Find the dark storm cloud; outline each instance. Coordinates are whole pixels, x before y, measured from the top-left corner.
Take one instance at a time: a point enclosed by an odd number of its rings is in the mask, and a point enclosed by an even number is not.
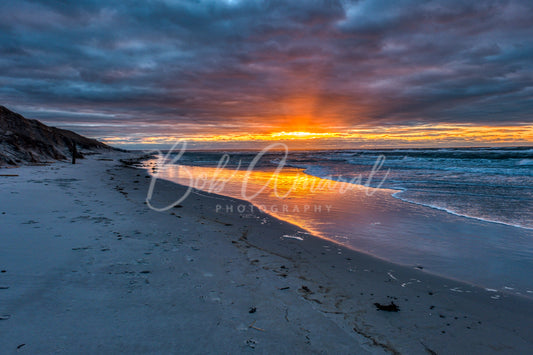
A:
[[[492,124],[531,123],[533,111],[533,34],[532,5],[525,1],[485,1],[466,4],[462,1],[258,1],[230,0],[166,1],[14,1],[0,2],[0,96],[2,103],[30,116],[61,124],[79,125],[97,136],[99,132],[138,133],[143,129],[156,133],[166,132],[177,122],[179,132],[186,134],[202,129],[217,133],[255,129],[261,125],[282,126],[295,117],[309,116],[312,124],[350,128],[356,126],[452,122]]]

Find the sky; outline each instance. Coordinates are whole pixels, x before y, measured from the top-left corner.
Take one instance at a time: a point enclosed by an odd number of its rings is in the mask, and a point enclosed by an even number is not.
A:
[[[497,1],[431,1],[331,0],[325,1],[227,0],[75,1],[1,0],[0,5],[0,104],[31,118],[124,147],[162,147],[180,139],[188,140],[196,147],[244,147],[255,142],[282,141],[297,142],[304,147],[355,147],[533,145],[533,2],[521,0]]]

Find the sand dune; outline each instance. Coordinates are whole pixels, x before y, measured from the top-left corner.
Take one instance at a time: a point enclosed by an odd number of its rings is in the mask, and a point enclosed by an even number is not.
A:
[[[62,160],[72,156],[71,149],[72,145],[76,143],[77,149],[92,150],[109,150],[113,149],[105,144],[93,139],[87,138],[71,131],[48,126],[36,120],[26,119],[21,115],[11,111],[4,106],[0,106],[0,165],[18,165],[28,163],[33,163],[44,162],[48,160]],[[82,153],[78,151],[78,158],[83,157]]]

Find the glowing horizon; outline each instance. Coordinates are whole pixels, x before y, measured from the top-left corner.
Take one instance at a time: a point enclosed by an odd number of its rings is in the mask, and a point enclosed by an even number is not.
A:
[[[281,131],[269,133],[240,133],[221,135],[202,135],[190,136],[168,135],[128,137],[104,137],[103,141],[112,145],[170,145],[180,140],[198,143],[224,143],[232,142],[246,143],[275,142],[279,141],[292,142],[311,142],[318,146],[333,141],[340,143],[345,143],[363,147],[388,144],[400,147],[404,146],[408,147],[414,144],[429,146],[475,145],[476,143],[482,145],[533,145],[533,125],[493,127],[489,126],[459,125],[427,125],[415,127],[405,126],[366,128],[354,129],[343,132]]]

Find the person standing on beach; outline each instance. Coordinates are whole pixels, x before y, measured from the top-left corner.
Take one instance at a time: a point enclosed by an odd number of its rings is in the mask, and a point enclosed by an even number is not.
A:
[[[72,161],[72,164],[76,164],[76,159],[77,151],[76,144],[73,140],[71,146]]]

